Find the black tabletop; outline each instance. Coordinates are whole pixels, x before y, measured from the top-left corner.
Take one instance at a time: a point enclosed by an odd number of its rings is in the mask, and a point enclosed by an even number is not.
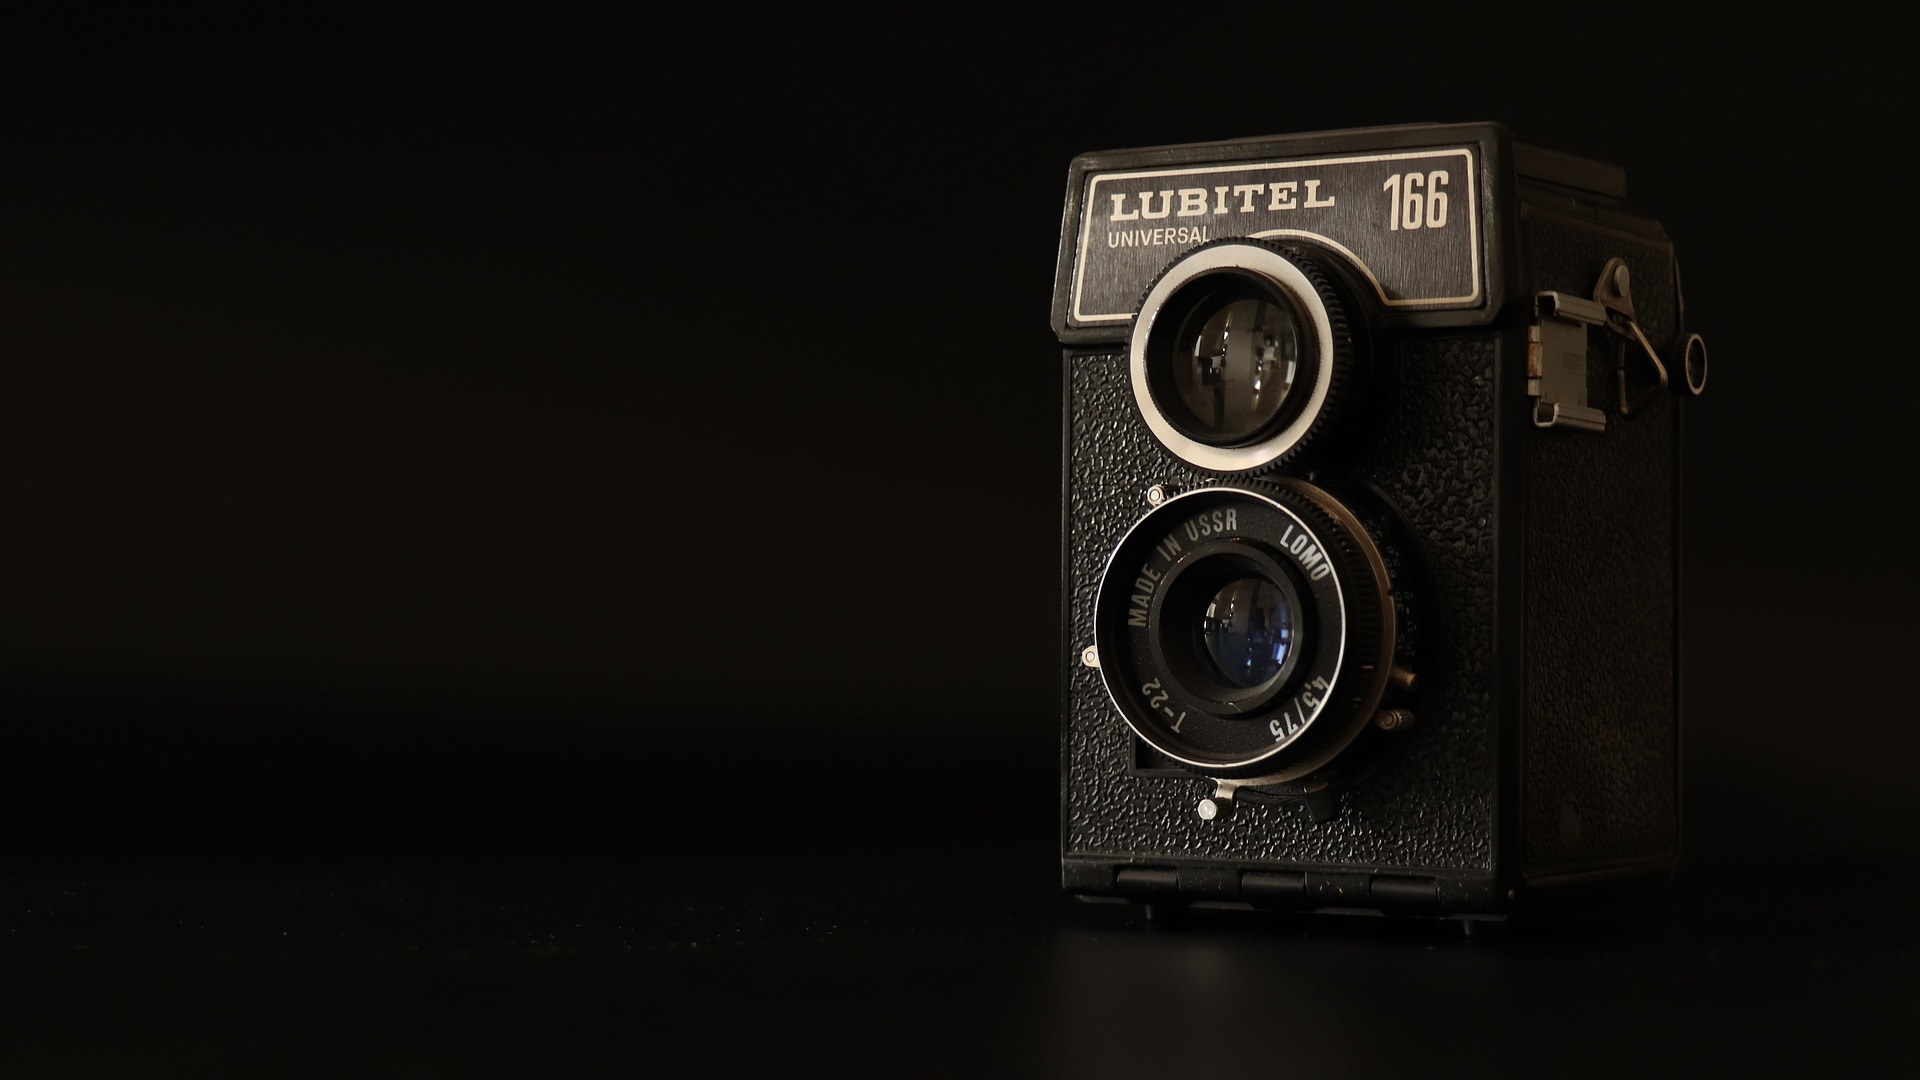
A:
[[[1913,864],[1862,857],[1768,857],[1751,838],[1703,837],[1659,905],[1517,922],[1489,937],[1447,921],[1212,911],[1150,922],[1136,906],[1079,903],[1060,892],[1051,764],[1044,756],[925,771],[943,801],[851,786],[835,797],[780,797],[805,779],[769,761],[749,771],[745,798],[682,781],[621,785],[633,744],[612,743],[572,777],[486,791],[527,764],[505,748],[468,762],[476,779],[314,813],[309,799],[340,774],[298,774],[216,830],[185,806],[128,819],[121,846],[107,833],[68,833],[62,851],[36,846],[0,880],[0,966],[9,1075],[594,1075],[832,1069],[863,1075],[1142,1076],[1277,1069],[1293,1075],[1776,1075],[1894,1075],[1920,1001]]]

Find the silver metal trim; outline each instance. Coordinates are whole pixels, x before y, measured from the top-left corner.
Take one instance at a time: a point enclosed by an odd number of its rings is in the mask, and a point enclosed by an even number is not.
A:
[[[1563,427],[1595,433],[1604,433],[1606,426],[1606,417],[1603,411],[1584,406],[1579,406],[1562,403],[1538,403],[1532,418],[1534,426],[1544,429],[1558,427]]]
[[[1130,372],[1136,403],[1145,422],[1162,445],[1186,462],[1214,472],[1245,472],[1272,463],[1298,444],[1324,407],[1332,383],[1334,346],[1331,317],[1312,283],[1298,267],[1276,252],[1253,244],[1223,244],[1190,253],[1168,270],[1143,300],[1130,343]],[[1243,447],[1216,447],[1188,438],[1167,421],[1153,401],[1147,382],[1147,343],[1164,304],[1178,290],[1201,275],[1224,270],[1238,270],[1256,274],[1293,299],[1313,327],[1320,361],[1306,407],[1287,427],[1268,440]]]

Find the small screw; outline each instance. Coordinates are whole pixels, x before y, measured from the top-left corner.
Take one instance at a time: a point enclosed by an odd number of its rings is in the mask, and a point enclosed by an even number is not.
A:
[[[1096,646],[1088,646],[1081,651],[1080,660],[1083,665],[1089,668],[1099,668],[1099,661]]]
[[[1153,506],[1158,506],[1166,500],[1167,496],[1162,486],[1156,484],[1148,488],[1145,494],[1146,501]]]
[[[1623,262],[1616,267],[1614,274],[1614,286],[1620,296],[1628,296],[1630,289],[1630,275],[1627,265]]]
[[[1374,722],[1381,729],[1389,732],[1403,730],[1412,726],[1414,722],[1414,715],[1411,711],[1400,709],[1385,709],[1375,715]]]
[[[1231,817],[1234,803],[1230,800],[1223,800],[1212,798],[1203,798],[1198,804],[1196,808],[1197,815],[1204,821],[1222,820]]]

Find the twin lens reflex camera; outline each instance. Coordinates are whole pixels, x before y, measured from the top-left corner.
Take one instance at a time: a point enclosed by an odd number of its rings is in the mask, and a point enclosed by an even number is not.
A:
[[[1073,895],[1143,904],[1150,915],[1198,905],[1491,920],[1659,895],[1677,863],[1680,834],[1680,434],[1687,401],[1705,388],[1707,350],[1686,325],[1674,248],[1660,224],[1628,203],[1623,169],[1480,123],[1397,126],[1082,154],[1070,166],[1052,317],[1064,351],[1062,883]]]

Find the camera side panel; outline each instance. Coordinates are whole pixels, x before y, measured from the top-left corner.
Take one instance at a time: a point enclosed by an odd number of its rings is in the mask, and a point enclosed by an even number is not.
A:
[[[1679,838],[1679,736],[1677,651],[1678,447],[1680,399],[1662,391],[1631,416],[1618,415],[1617,336],[1595,331],[1589,338],[1587,399],[1607,407],[1607,427],[1601,433],[1528,428],[1520,509],[1524,538],[1525,703],[1521,730],[1520,854],[1528,876],[1659,863],[1677,857]],[[1522,217],[1529,278],[1537,288],[1587,293],[1610,258],[1624,258],[1630,271],[1636,321],[1660,355],[1670,357],[1681,330],[1672,250],[1650,223],[1637,234],[1537,211]]]

